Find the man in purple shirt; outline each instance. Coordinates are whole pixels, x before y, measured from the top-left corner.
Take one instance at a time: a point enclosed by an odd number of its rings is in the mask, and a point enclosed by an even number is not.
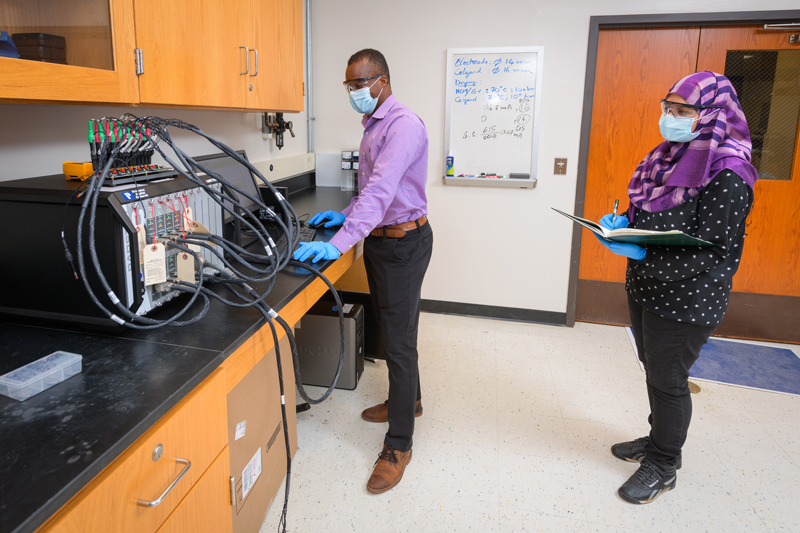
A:
[[[344,85],[354,109],[363,115],[364,132],[359,151],[359,193],[341,213],[330,211],[318,213],[309,221],[312,225],[327,220],[324,227],[343,226],[329,242],[304,243],[294,254],[295,259],[303,261],[314,255],[314,261],[337,258],[364,238],[364,260],[372,302],[381,328],[390,382],[388,401],[363,411],[362,418],[371,422],[389,422],[383,447],[367,485],[368,491],[377,494],[390,490],[401,481],[406,465],[410,462],[415,417],[422,414],[417,345],[422,282],[432,254],[433,236],[431,226],[427,219],[427,203],[425,189],[427,178],[428,143],[426,128],[421,119],[392,95],[388,65],[383,55],[374,49],[364,49],[351,56],[346,69]]]

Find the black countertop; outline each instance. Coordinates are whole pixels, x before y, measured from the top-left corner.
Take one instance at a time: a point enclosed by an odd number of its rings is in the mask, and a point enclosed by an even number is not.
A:
[[[232,308],[212,299],[208,313],[199,323],[184,327],[166,327],[150,331],[128,330],[116,335],[105,335],[71,330],[42,323],[23,323],[8,317],[0,319],[0,376],[60,349],[82,355],[82,372],[22,402],[0,395],[0,533],[34,531],[208,376],[231,354],[266,322],[261,313],[252,308]],[[342,210],[353,195],[334,188],[313,188],[290,195],[289,199],[299,216],[329,209]],[[278,312],[308,285],[315,277],[307,271],[287,266],[277,277],[266,303]],[[318,229],[315,239],[327,241],[335,234],[335,230]],[[333,262],[321,261],[315,266],[323,271]]]

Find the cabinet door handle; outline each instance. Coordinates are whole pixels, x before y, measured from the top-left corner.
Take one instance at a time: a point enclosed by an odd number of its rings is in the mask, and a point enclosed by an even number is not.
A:
[[[242,72],[240,72],[240,75],[243,75],[248,74],[250,68],[249,59],[249,48],[245,46],[239,46],[239,49],[245,49],[246,53],[246,71]]]
[[[252,49],[255,53],[255,74],[251,74],[250,76],[253,77],[258,75],[259,71],[258,51],[257,49]]]
[[[188,471],[191,466],[191,462],[185,459],[177,458],[175,462],[186,465],[177,477],[157,499],[153,501],[139,500],[137,501],[137,505],[151,508],[160,504]]]

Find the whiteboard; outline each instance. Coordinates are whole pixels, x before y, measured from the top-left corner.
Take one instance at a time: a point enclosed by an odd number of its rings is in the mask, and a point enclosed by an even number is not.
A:
[[[531,188],[536,184],[536,172],[541,100],[539,96],[542,80],[543,47],[447,49],[445,139],[445,162],[448,154],[454,157],[454,177],[445,176],[446,184],[505,186]],[[509,178],[512,173],[530,175],[527,180]],[[504,178],[480,178],[481,173],[500,175]]]

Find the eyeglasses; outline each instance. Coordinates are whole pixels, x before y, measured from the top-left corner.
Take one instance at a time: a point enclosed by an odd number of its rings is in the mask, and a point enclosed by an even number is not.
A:
[[[379,74],[374,76],[362,78],[353,79],[344,81],[343,85],[347,93],[348,92],[355,91],[363,88],[367,86],[367,81],[375,79],[384,76],[383,74]]]
[[[699,116],[699,111],[703,109],[724,109],[724,106],[706,105],[695,105],[673,102],[663,99],[661,101],[661,110],[664,115],[671,114],[676,117],[697,119]]]

